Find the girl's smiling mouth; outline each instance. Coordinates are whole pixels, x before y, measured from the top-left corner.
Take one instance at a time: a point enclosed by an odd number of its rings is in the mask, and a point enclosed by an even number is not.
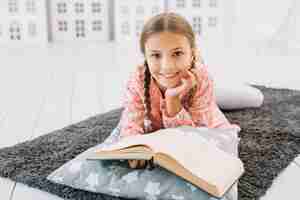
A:
[[[178,72],[171,74],[161,74],[159,75],[165,78],[169,79],[177,77],[177,75],[180,73]]]

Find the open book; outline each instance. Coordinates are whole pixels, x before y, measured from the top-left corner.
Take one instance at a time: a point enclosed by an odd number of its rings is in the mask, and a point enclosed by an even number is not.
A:
[[[219,198],[223,196],[239,178],[243,174],[244,170],[243,164],[240,159],[220,149],[212,142],[201,136],[201,131],[210,131],[210,134],[218,134],[218,132],[211,129],[197,130],[197,132],[189,131],[184,131],[174,128],[168,128],[159,130],[150,134],[138,135],[125,137],[114,143],[104,148],[97,150],[90,155],[87,159],[100,159],[109,160],[118,159],[122,160],[133,159],[137,159],[148,160],[153,159],[154,164],[158,165],[179,176],[205,191],[214,196]]]

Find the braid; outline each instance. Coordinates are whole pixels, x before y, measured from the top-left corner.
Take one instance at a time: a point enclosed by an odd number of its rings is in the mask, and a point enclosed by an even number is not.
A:
[[[145,64],[144,79],[144,102],[145,112],[144,129],[145,133],[149,132],[152,128],[151,127],[151,123],[150,116],[151,110],[150,95],[149,88],[150,86],[151,76],[149,68],[147,63],[145,60],[144,66]]]
[[[191,88],[189,92],[187,97],[187,101],[188,107],[190,107],[192,103],[192,100],[197,90],[197,86],[196,86],[192,88]],[[192,60],[192,64],[191,68],[195,68],[195,61],[196,63],[195,59]]]

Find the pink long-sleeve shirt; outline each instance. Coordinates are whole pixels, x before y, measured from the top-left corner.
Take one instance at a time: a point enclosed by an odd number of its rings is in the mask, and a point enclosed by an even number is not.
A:
[[[207,70],[207,66],[203,64],[196,65],[198,80],[198,85],[197,90],[190,106],[187,105],[187,95],[183,96],[180,96],[182,107],[181,111],[177,113],[174,117],[168,117],[166,110],[165,101],[156,81],[151,77],[150,87],[149,87],[151,107],[151,113],[150,117],[152,129],[151,132],[164,128],[171,128],[183,125],[189,125],[195,127],[199,127],[204,126],[210,128],[235,128],[239,131],[240,127],[234,124],[230,124],[224,115],[217,106],[215,96],[213,92],[213,81]],[[121,137],[129,136],[144,133],[144,128],[145,110],[143,102],[144,96],[144,66],[138,66],[137,70],[131,74],[126,86],[123,101],[123,105],[124,109],[120,120],[121,130]]]

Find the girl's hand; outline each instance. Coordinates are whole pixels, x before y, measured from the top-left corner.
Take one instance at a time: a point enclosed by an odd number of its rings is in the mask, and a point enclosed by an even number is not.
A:
[[[197,79],[195,69],[190,69],[181,73],[181,79],[182,83],[178,86],[174,88],[168,88],[165,92],[165,97],[172,97],[179,96],[180,94],[184,95],[192,88],[197,84]]]
[[[134,169],[139,168],[137,169],[146,168],[147,164],[146,160],[128,160],[129,167]]]

